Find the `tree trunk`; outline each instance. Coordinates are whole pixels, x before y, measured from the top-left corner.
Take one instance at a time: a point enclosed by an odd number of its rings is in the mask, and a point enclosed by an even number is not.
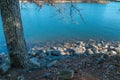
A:
[[[4,31],[5,36],[7,45],[8,52],[10,56],[11,65],[13,66],[20,67],[24,68],[29,67],[29,57],[28,57],[26,45],[23,32],[21,17],[19,4],[19,0],[1,0],[1,13],[3,25]]]

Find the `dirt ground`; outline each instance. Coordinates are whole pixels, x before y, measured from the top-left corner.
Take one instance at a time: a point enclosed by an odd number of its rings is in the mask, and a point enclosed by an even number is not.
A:
[[[89,56],[82,55],[75,57],[76,58],[71,57],[64,59],[59,60],[59,61],[50,67],[46,67],[34,69],[25,70],[21,69],[14,68],[9,70],[8,73],[2,76],[3,78],[4,79],[0,79],[1,80],[120,80],[120,55],[110,56],[103,54],[96,54],[94,55],[87,55]],[[60,79],[58,75],[58,73],[62,71],[63,70],[65,69],[69,69],[73,71],[74,71],[73,77],[72,78]]]

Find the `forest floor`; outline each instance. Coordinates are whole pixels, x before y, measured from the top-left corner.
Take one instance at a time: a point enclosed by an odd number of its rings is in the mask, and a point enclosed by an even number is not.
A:
[[[1,80],[120,80],[120,55],[110,56],[109,56],[105,54],[96,54],[92,55],[87,55],[89,56],[84,55],[80,55],[75,57],[71,57],[58,60],[56,62],[54,61],[55,63],[48,67],[42,67],[44,68],[26,70],[14,68],[9,70],[7,74],[5,76],[4,74],[4,79],[0,79]],[[69,72],[64,72],[67,71]]]

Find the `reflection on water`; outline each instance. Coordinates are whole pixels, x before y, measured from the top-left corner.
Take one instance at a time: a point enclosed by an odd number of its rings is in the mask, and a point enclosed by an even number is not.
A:
[[[71,18],[70,13],[70,5],[69,3],[63,4],[56,4],[56,8],[51,6],[45,5],[43,5],[41,9],[36,6],[35,4],[31,4],[27,3],[28,4],[21,5],[21,13],[23,22],[24,30],[25,37],[27,42],[35,42],[51,40],[60,40],[77,39],[86,40],[92,38],[92,39],[103,40],[120,40],[120,35],[119,37],[120,31],[120,3],[116,3],[112,2],[108,4],[97,4],[83,3],[79,3],[75,4],[77,8],[79,8],[83,18],[86,23],[87,24],[84,24],[78,12],[76,11],[73,12],[73,16]],[[0,27],[0,35],[1,39],[0,40],[0,44],[5,43],[3,33],[2,27]],[[1,19],[0,22],[0,26],[2,26],[1,23]],[[59,12],[59,9],[61,9],[61,12]]]
[[[28,40],[44,40],[69,39],[74,38],[87,39],[91,38],[96,39],[114,40],[112,39],[118,40],[120,39],[119,35],[120,31],[120,14],[119,9],[120,3],[101,4],[87,4],[83,3],[77,4],[75,5],[80,9],[82,16],[84,19],[86,23],[86,24],[83,23],[80,17],[77,12],[73,12],[72,20],[71,18],[69,14],[70,14],[70,4],[66,3],[68,4],[57,4],[56,6],[61,8],[63,12],[59,13],[56,8],[49,6],[45,5],[40,9],[33,4],[29,4],[23,6],[26,8],[22,9],[21,10],[24,27],[26,38]],[[62,5],[62,9],[61,7]]]

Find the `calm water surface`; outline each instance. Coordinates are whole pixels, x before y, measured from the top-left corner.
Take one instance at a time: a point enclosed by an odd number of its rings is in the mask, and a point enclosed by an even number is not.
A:
[[[42,8],[38,8],[35,4],[28,4],[30,3],[22,4],[21,7],[21,14],[23,22],[25,38],[27,43],[31,42],[33,43],[41,41],[60,40],[77,39],[86,40],[92,38],[92,39],[101,40],[120,40],[120,3],[111,2],[108,4],[95,4],[83,3],[79,3],[75,4],[77,8],[79,8],[83,18],[84,18],[85,24],[76,10],[75,12],[74,10],[72,18],[70,16],[70,5],[69,3],[61,4],[56,4],[56,8],[47,5],[43,5]],[[6,51],[6,46],[2,28],[1,17],[0,20],[0,52],[5,51]],[[56,10],[59,8],[61,8],[62,12],[60,13]]]

